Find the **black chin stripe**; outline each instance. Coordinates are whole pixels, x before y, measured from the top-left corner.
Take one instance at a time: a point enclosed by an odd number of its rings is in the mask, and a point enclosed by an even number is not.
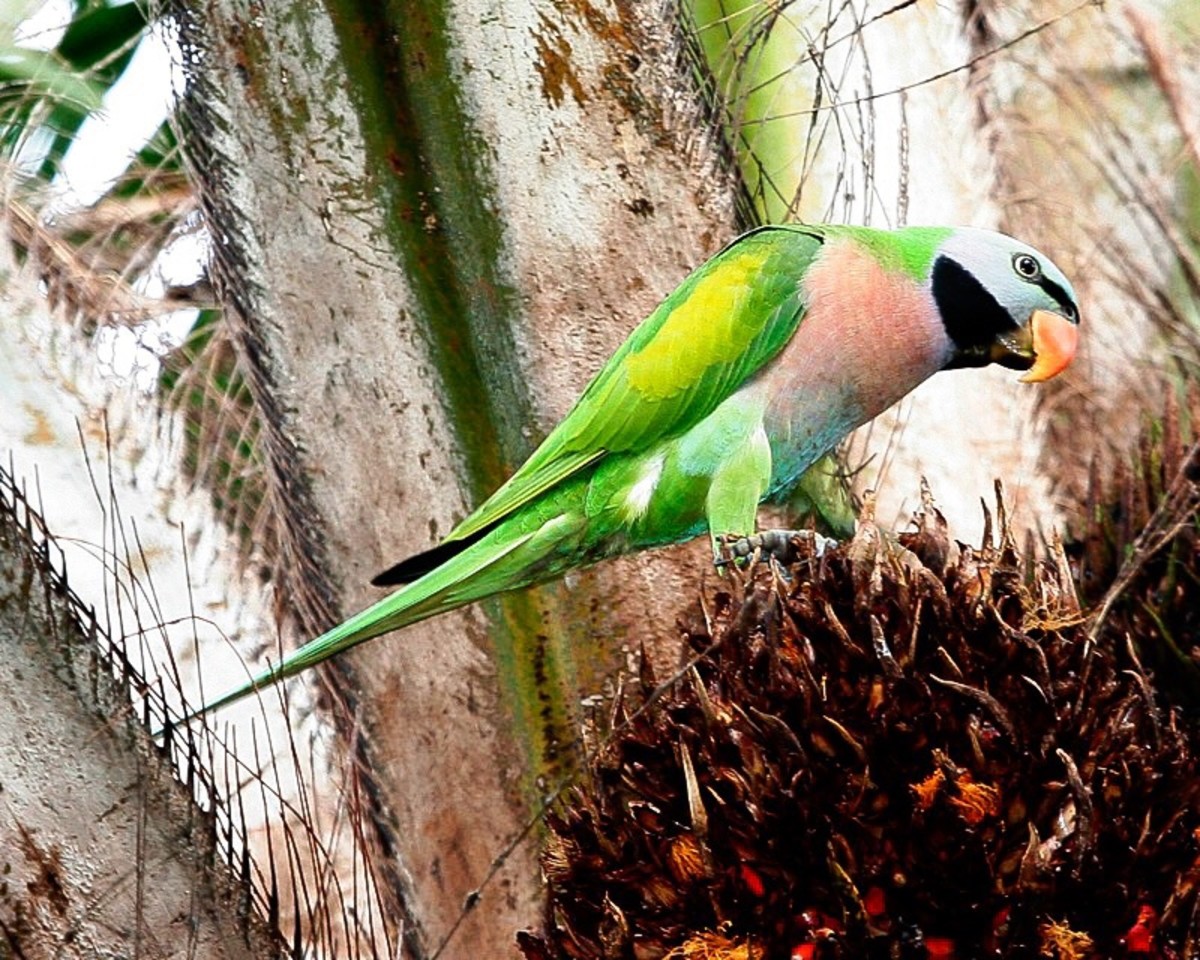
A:
[[[1077,310],[1074,303],[1063,288],[1053,280],[1043,276],[1037,284],[1062,308],[1065,316],[1072,320],[1077,320]]]
[[[1011,317],[990,292],[967,270],[957,262],[944,255],[938,257],[934,264],[931,278],[933,295],[948,335],[960,354],[976,352],[991,345],[1000,333],[1013,329],[1015,325]]]

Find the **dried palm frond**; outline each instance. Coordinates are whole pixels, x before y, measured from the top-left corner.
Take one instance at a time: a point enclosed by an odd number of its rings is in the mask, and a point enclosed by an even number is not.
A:
[[[1200,393],[1192,384],[1182,407],[1174,392],[1168,392],[1162,417],[1148,420],[1131,455],[1105,477],[1097,464],[1093,465],[1088,497],[1080,516],[1074,518],[1067,546],[1084,599],[1096,608],[1088,629],[1090,639],[1106,638],[1111,644],[1131,643],[1164,690],[1193,708],[1200,703],[1200,610],[1194,594],[1200,579],[1200,437]]]

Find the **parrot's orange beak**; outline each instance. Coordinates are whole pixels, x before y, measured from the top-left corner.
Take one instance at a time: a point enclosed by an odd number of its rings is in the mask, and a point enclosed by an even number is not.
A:
[[[989,360],[1009,368],[1026,371],[1019,379],[1023,382],[1038,382],[1048,380],[1060,373],[1070,364],[1077,350],[1078,338],[1078,324],[1057,312],[1039,309],[1034,311],[1026,324],[1000,334],[991,346]]]
[[[1079,332],[1078,324],[1055,312],[1044,310],[1035,310],[1029,321],[1033,359],[1033,366],[1020,378],[1020,382],[1039,382],[1051,379],[1063,371],[1072,361],[1077,351]]]

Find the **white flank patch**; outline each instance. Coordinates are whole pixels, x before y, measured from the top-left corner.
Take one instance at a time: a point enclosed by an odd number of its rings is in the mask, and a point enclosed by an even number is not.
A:
[[[625,497],[626,518],[630,521],[640,518],[647,510],[656,487],[663,471],[665,456],[661,454],[647,464],[638,480],[631,486]]]

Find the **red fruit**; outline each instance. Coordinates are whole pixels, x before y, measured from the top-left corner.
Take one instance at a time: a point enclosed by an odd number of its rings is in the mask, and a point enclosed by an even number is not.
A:
[[[742,882],[752,895],[757,898],[762,898],[765,894],[765,885],[762,878],[759,873],[746,863],[740,864],[740,874]]]
[[[1156,957],[1154,942],[1154,933],[1158,918],[1155,909],[1147,904],[1142,904],[1135,922],[1122,938],[1127,954],[1132,957]]]
[[[872,886],[868,890],[864,898],[863,903],[864,908],[867,915],[872,918],[877,918],[885,915],[887,910],[886,901],[886,896],[882,888],[878,886]]]
[[[926,954],[929,960],[952,960],[955,956],[955,943],[952,939],[946,938],[929,937],[925,939]]]

